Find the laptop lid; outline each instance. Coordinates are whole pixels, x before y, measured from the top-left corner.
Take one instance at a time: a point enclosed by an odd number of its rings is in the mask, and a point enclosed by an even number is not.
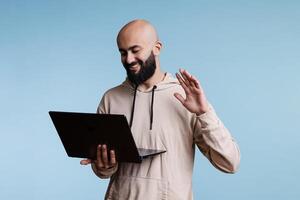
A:
[[[106,144],[109,149],[115,150],[118,163],[119,162],[135,162],[140,163],[144,157],[148,157],[150,155],[155,155],[164,152],[160,150],[149,151],[149,154],[139,155],[138,151],[126,118],[124,115],[110,114],[80,113],[72,112],[50,111],[49,113],[65,149],[69,157],[74,157],[96,159],[97,147],[100,144]]]

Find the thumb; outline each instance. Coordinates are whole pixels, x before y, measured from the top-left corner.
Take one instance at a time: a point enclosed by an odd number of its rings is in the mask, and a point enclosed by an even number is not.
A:
[[[87,165],[91,163],[91,160],[89,159],[84,159],[86,160],[81,160],[80,163],[82,165]]]
[[[174,95],[183,105],[185,100],[182,95],[178,93],[174,93]]]

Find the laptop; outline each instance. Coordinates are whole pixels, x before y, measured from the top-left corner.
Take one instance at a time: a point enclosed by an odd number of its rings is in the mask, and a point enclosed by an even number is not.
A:
[[[116,158],[118,162],[128,162],[141,163],[143,159],[166,152],[166,150],[150,149],[137,148],[125,115],[111,114],[79,113],[73,112],[49,111],[50,116],[67,154],[70,157],[87,158],[95,160],[97,155],[97,146],[100,144],[107,144],[108,150],[112,149],[115,150]]]

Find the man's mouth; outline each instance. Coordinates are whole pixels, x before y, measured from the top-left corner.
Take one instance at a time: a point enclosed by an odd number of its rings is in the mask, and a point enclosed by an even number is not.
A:
[[[129,67],[129,69],[130,71],[137,72],[139,68],[139,65],[137,64],[134,65]]]

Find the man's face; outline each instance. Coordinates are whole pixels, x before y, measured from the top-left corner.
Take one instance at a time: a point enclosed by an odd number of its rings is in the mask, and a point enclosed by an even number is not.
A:
[[[156,66],[155,57],[152,51],[151,52],[147,59],[144,61],[140,58],[137,56],[130,62],[126,62],[130,60],[126,59],[122,60],[123,66],[125,67],[127,74],[127,76],[129,80],[137,85],[138,85],[144,82],[154,75],[156,68]],[[123,57],[122,54],[121,52],[121,57]]]
[[[118,47],[121,55],[121,60],[123,65],[126,70],[128,78],[131,82],[138,85],[143,83],[153,76],[155,74],[157,61],[156,58],[157,53],[156,51],[157,39],[156,34],[154,29],[148,25],[142,25],[137,23],[135,24],[131,24],[124,28],[122,28],[118,35],[117,40]]]

